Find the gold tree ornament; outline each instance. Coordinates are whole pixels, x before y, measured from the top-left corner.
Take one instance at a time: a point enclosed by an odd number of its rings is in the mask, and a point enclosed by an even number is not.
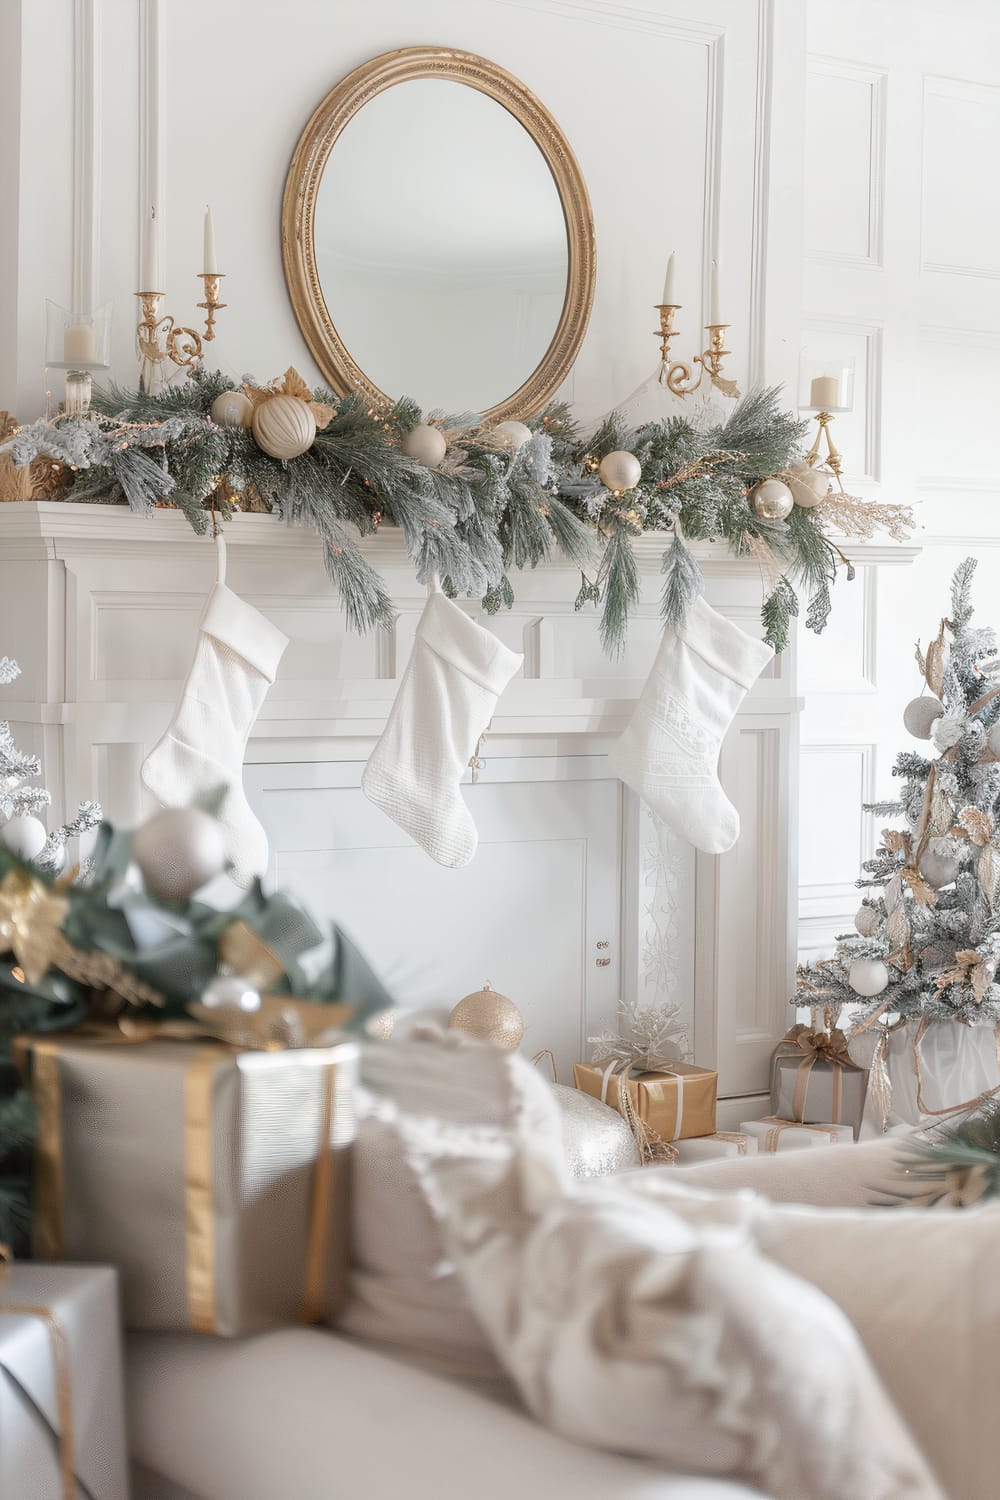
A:
[[[456,1029],[512,1052],[518,1047],[524,1035],[525,1025],[522,1015],[512,1000],[493,989],[487,982],[480,990],[469,994],[457,1003],[449,1017],[449,1028]]]
[[[39,984],[54,962],[61,943],[61,926],[68,908],[67,898],[56,892],[42,880],[23,870],[11,870],[0,883],[0,941],[4,952],[12,952],[17,964],[23,971],[28,983],[34,985]]]
[[[312,446],[317,430],[325,428],[336,414],[335,407],[314,400],[306,382],[293,367],[289,367],[282,378],[265,387],[246,384],[243,390],[252,407],[250,424],[256,444],[271,457],[286,461],[300,456]]]

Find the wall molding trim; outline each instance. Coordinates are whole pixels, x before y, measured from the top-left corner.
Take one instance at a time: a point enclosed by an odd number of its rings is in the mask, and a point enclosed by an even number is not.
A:
[[[881,270],[884,265],[884,218],[886,163],[886,97],[888,74],[883,70],[837,57],[811,53],[807,60],[808,72],[866,85],[870,89],[868,179],[869,187],[868,224],[868,250],[866,254],[859,255],[813,248],[805,249],[808,260],[821,263]]]
[[[101,233],[100,160],[101,124],[101,37],[102,17],[101,0],[73,0],[73,126],[72,137],[73,171],[71,300],[73,311],[92,311],[98,302]]]

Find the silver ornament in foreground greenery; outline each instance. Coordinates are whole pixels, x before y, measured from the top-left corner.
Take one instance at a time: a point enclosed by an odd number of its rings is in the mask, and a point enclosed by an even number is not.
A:
[[[135,830],[132,841],[132,858],[141,871],[146,889],[161,900],[176,903],[187,901],[198,890],[224,871],[226,859],[225,835],[221,824],[208,813],[196,807],[162,810]]]
[[[787,519],[793,508],[794,502],[791,490],[784,482],[775,478],[767,478],[757,485],[751,493],[751,504],[756,515],[762,519],[774,521]]]

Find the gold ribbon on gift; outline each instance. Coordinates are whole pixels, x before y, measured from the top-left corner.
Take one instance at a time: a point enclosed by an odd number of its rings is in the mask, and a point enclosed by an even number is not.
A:
[[[58,1427],[55,1434],[59,1459],[62,1500],[76,1500],[77,1484],[75,1473],[74,1428],[71,1369],[66,1333],[60,1322],[48,1307],[41,1305],[0,1301],[0,1315],[31,1317],[41,1322],[47,1331],[52,1357]],[[8,1274],[8,1267],[13,1258],[9,1247],[0,1242],[0,1293]]]
[[[63,1252],[62,1205],[62,1131],[58,1057],[61,1041],[80,1040],[95,1045],[135,1045],[158,1040],[206,1043],[193,1048],[184,1083],[184,1168],[186,1267],[189,1321],[192,1332],[216,1333],[218,1324],[214,1223],[213,1122],[213,1082],[221,1047],[238,1050],[271,1050],[270,1044],[242,1048],[224,1035],[209,1039],[203,1027],[187,1021],[139,1021],[124,1017],[116,1027],[91,1023],[60,1034],[58,1038],[17,1038],[15,1048],[20,1066],[29,1051],[32,1059],[32,1087],[37,1109],[35,1192],[35,1247],[40,1259],[61,1259]],[[301,1319],[306,1324],[323,1320],[324,1306],[335,1151],[331,1143],[337,1063],[333,1059],[326,1065],[319,1140],[314,1164],[310,1199]],[[279,996],[274,1000],[323,1011],[353,1011],[354,1007],[314,1006]]]
[[[739,1156],[746,1156],[748,1149],[748,1137],[746,1133],[738,1132],[716,1131],[710,1138],[737,1144]]]
[[[764,1118],[759,1122],[771,1126],[766,1136],[764,1143],[764,1151],[770,1153],[777,1151],[781,1134],[787,1129],[805,1130],[826,1135],[830,1143],[835,1143],[840,1139],[838,1131],[822,1125],[810,1124],[799,1121],[788,1121],[773,1116]]]
[[[842,1075],[844,1070],[863,1072],[862,1068],[849,1057],[847,1036],[838,1027],[830,1030],[815,1030],[801,1023],[793,1026],[776,1048],[772,1058],[771,1085],[773,1093],[777,1065],[783,1058],[801,1058],[796,1073],[791,1112],[794,1122],[803,1124],[811,1072],[817,1061],[824,1061],[832,1067],[832,1123],[841,1123],[842,1094]]]

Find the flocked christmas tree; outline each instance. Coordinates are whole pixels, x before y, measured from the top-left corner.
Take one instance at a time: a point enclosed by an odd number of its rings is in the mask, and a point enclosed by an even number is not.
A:
[[[25,984],[19,967],[0,964],[0,1240],[21,1249],[26,1219],[25,1158],[33,1138],[33,1113],[30,1098],[20,1083],[10,1057],[9,1040],[19,1033],[74,1019],[74,996],[70,986],[60,976],[54,983],[36,987]],[[96,802],[82,803],[75,818],[48,834],[38,814],[51,804],[51,796],[45,788],[34,783],[41,773],[41,761],[17,748],[9,723],[0,720],[0,838],[6,851],[50,875],[60,874],[67,864],[67,841],[101,823],[102,813]],[[0,685],[10,685],[21,673],[17,664],[5,656],[0,659]]]
[[[871,804],[866,811],[902,820],[902,826],[883,829],[880,846],[857,884],[867,892],[856,918],[856,933],[839,937],[834,958],[801,969],[794,1003],[825,1009],[832,1024],[839,1024],[846,1006],[853,1007],[853,1031],[892,1020],[980,1024],[1000,1021],[1000,891],[1000,653],[994,630],[972,625],[971,585],[976,562],[967,558],[952,579],[951,611],[924,652],[917,646],[917,662],[928,690],[907,704],[903,724],[915,738],[932,742],[936,758],[904,750],[897,758],[892,774],[901,781],[899,801]]]

